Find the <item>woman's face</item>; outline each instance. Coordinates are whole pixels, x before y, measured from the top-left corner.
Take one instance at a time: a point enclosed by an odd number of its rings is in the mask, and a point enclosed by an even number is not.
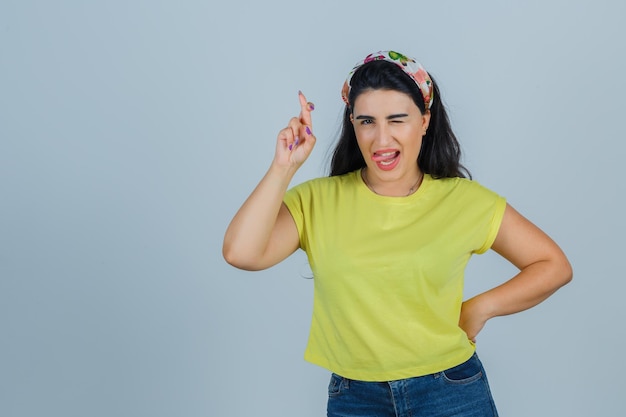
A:
[[[430,118],[429,111],[424,116],[408,94],[392,90],[369,90],[362,93],[356,98],[353,108],[353,124],[358,144],[368,168],[368,177],[369,181],[388,182],[392,181],[403,182],[414,182],[419,174],[417,160],[422,142],[422,138],[426,131]]]

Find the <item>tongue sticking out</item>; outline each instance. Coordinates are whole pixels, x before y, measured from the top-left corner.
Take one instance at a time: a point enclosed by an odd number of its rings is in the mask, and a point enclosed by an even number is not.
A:
[[[393,169],[398,163],[399,159],[400,151],[390,151],[386,152],[375,153],[372,155],[372,159],[377,165],[380,169],[387,170]]]

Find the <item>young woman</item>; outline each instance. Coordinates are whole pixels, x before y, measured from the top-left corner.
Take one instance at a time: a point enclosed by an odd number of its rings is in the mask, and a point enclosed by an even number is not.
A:
[[[311,115],[313,107],[300,92],[301,112],[278,134],[275,155],[268,171],[234,217],[225,234],[223,254],[228,263],[245,270],[260,270],[273,266],[300,248],[306,252],[314,277],[313,317],[305,359],[332,371],[329,389],[328,416],[497,416],[483,367],[475,352],[475,338],[489,319],[534,307],[572,279],[571,264],[555,242],[506,203],[502,197],[466,177],[467,172],[460,163],[460,149],[433,79],[416,60],[393,51],[383,51],[368,55],[352,69],[341,93],[346,104],[342,132],[333,154],[330,176],[307,181],[288,190],[293,175],[309,156],[315,144]],[[520,272],[499,286],[463,302],[463,272],[472,254],[484,252],[491,248],[516,266]]]

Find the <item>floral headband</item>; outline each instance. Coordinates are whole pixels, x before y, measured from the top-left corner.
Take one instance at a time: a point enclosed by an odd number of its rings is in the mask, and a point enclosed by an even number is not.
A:
[[[381,51],[367,55],[365,59],[357,63],[350,72],[343,86],[341,94],[344,102],[349,105],[348,97],[350,90],[350,81],[355,71],[363,65],[370,62],[380,60],[391,62],[397,65],[408,75],[415,81],[421,92],[427,109],[431,108],[433,101],[433,85],[432,80],[424,68],[415,60],[394,51]]]

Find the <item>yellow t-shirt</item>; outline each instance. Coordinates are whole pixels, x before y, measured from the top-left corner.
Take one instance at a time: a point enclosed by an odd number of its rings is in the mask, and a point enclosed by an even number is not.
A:
[[[306,252],[314,277],[314,304],[309,339],[305,354],[306,360],[348,378],[369,381],[386,381],[430,374],[458,365],[473,356],[474,347],[458,324],[463,294],[464,269],[472,254],[486,252],[494,241],[505,210],[506,200],[474,181],[459,178],[435,179],[426,174],[418,191],[408,197],[386,197],[375,194],[363,183],[359,170],[340,176],[319,178],[297,185],[287,192],[284,201],[296,223],[300,238],[300,246]]]

